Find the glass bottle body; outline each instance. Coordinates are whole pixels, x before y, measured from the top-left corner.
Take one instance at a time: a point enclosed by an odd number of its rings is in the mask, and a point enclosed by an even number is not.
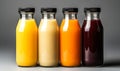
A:
[[[18,66],[35,66],[37,63],[37,39],[38,39],[37,37],[37,33],[38,29],[37,31],[37,26],[35,21],[33,17],[33,13],[31,12],[21,12],[20,15],[21,17],[18,22],[16,29],[16,62]]]
[[[60,61],[62,66],[79,66],[81,63],[81,30],[78,19],[77,18],[77,13],[75,12],[71,13],[65,13],[64,15],[64,19],[62,21],[60,28]]]
[[[39,64],[42,66],[56,66],[58,65],[59,57],[58,58],[59,54],[59,28],[57,22],[55,18],[55,13],[53,12],[48,12],[44,13],[43,11],[42,16],[42,17],[39,27],[39,37],[38,35],[39,39],[39,55],[38,53],[39,57],[38,60],[39,58]]]
[[[84,21],[82,28],[82,46],[83,44],[82,49],[83,54],[82,52],[83,56],[82,58],[83,62],[83,65],[87,65],[94,66],[103,64],[103,27],[99,18],[99,13],[97,12],[87,12],[86,15],[86,19]]]

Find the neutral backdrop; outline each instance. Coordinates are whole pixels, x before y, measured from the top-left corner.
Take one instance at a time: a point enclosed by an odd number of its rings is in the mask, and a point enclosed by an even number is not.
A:
[[[5,64],[5,62],[8,63],[15,64],[15,33],[16,27],[19,17],[18,8],[21,7],[34,7],[36,8],[34,17],[35,17],[38,26],[40,21],[40,20],[42,16],[41,15],[40,11],[41,7],[55,7],[57,8],[57,12],[56,17],[58,21],[59,26],[63,17],[62,10],[62,8],[67,7],[78,7],[79,9],[78,18],[80,22],[81,27],[82,26],[84,18],[84,11],[83,11],[85,7],[101,7],[102,10],[100,15],[102,23],[104,27],[104,54],[105,62],[109,64],[105,64],[107,65],[119,65],[120,63],[120,0],[0,0],[0,66],[2,66],[1,62],[2,63]]]

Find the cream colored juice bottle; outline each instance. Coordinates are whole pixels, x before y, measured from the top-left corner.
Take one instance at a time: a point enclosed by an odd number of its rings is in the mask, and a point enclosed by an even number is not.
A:
[[[21,17],[18,22],[16,29],[16,62],[18,66],[35,66],[37,63],[37,38],[38,40],[37,35],[38,37],[37,30],[38,32],[35,20],[33,17],[33,16],[35,9],[33,8],[20,8],[19,11]]]
[[[56,8],[43,8],[41,9],[42,17],[39,27],[39,37],[38,35],[39,39],[39,46],[38,50],[39,48],[38,52],[39,51],[38,53],[39,57],[38,56],[39,62],[39,64],[42,66],[57,66],[58,64],[59,56],[58,58],[59,52],[59,28],[57,22],[55,18]]]

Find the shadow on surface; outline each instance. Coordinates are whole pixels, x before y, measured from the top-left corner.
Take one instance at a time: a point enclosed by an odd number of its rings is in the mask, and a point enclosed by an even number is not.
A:
[[[108,61],[104,63],[102,67],[113,67],[120,66],[120,60],[115,60],[113,61]]]

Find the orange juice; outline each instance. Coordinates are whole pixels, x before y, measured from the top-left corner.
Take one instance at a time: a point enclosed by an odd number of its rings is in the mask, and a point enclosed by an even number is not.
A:
[[[18,66],[35,66],[37,62],[37,38],[38,40],[37,35],[38,35],[37,32],[38,29],[37,28],[35,20],[31,18],[32,19],[21,18],[18,23],[16,30],[16,62]]]
[[[81,62],[81,30],[78,20],[74,18],[74,19],[71,18],[70,20],[69,15],[67,19],[65,15],[65,20],[64,18],[60,27],[60,61],[62,66],[79,66]]]

